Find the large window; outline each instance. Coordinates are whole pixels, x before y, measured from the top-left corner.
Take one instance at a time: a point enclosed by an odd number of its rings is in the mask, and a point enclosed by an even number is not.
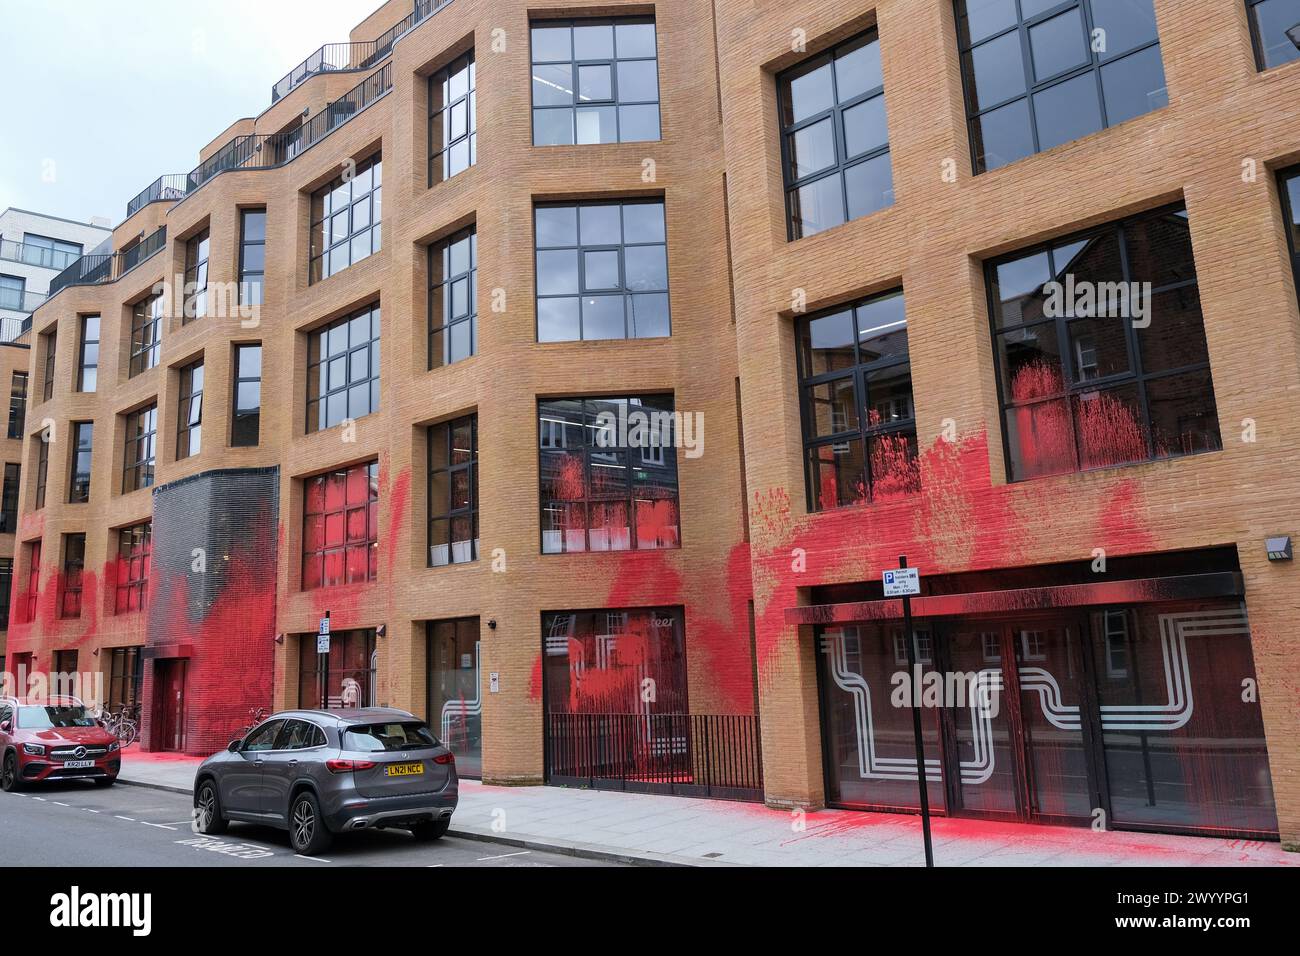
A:
[[[262,354],[260,343],[235,346],[235,358],[234,407],[232,419],[231,446],[236,447],[255,447],[260,441],[261,365]]]
[[[656,36],[653,18],[631,18],[611,20],[541,21],[531,24],[533,144],[537,146],[610,143],[660,140]]]
[[[48,472],[49,448],[50,442],[47,430],[43,429],[36,436],[37,456],[34,495],[34,504],[35,510],[40,510],[45,506]]]
[[[1009,475],[1013,480],[1217,450],[1221,444],[1187,215],[1182,206],[1155,211],[986,264]]]
[[[17,516],[21,474],[21,468],[19,464],[11,463],[5,463],[2,496],[0,500],[0,533],[14,533],[17,528]]]
[[[201,431],[204,372],[204,362],[200,360],[180,369],[179,374],[179,404],[177,420],[177,460],[181,460],[200,453],[201,447]]]
[[[25,307],[26,281],[24,277],[5,275],[0,275],[0,309],[24,312],[31,311]]]
[[[88,315],[81,318],[81,339],[79,345],[78,373],[77,390],[81,392],[95,392],[97,388],[97,371],[99,354],[101,318],[97,315]]]
[[[458,775],[476,777],[481,774],[482,736],[481,649],[478,617],[450,620],[431,621],[427,625],[427,662],[428,721],[440,741],[455,753]]]
[[[240,281],[239,300],[242,305],[260,306],[263,301],[266,235],[266,208],[241,210],[241,229],[239,271]]]
[[[84,533],[64,535],[64,550],[62,582],[59,617],[73,619],[81,617],[86,535]]]
[[[466,170],[476,162],[476,108],[474,51],[472,49],[429,78],[429,185],[432,186]]]
[[[874,29],[789,70],[778,76],[781,136],[790,239],[809,236],[892,205],[894,197],[879,42]]]
[[[1300,58],[1300,10],[1300,0],[1247,0],[1258,69],[1263,70],[1278,66]]]
[[[563,721],[553,720],[557,715],[582,714],[689,714],[683,610],[677,606],[621,610],[607,609],[548,612],[542,615],[545,707],[551,732],[564,730]],[[663,735],[657,743],[665,749],[673,746],[671,724],[647,721],[638,724],[651,736]],[[646,701],[643,692],[647,679],[653,682],[655,693],[652,701]]]
[[[132,319],[129,370],[129,378],[158,366],[160,359],[164,304],[162,295],[154,295],[143,300],[133,306]]]
[[[15,371],[12,375],[11,384],[11,393],[7,437],[11,439],[22,439],[24,430],[27,402],[28,373]]]
[[[661,337],[671,334],[664,206],[661,200],[572,204],[568,205],[538,205],[535,210],[536,269],[538,342]]]
[[[428,428],[428,521],[429,567],[475,561],[478,555],[478,506],[477,415],[469,415]]]
[[[91,465],[93,446],[93,422],[73,422],[71,428],[73,443],[73,452],[69,484],[69,503],[86,503],[90,498]]]
[[[796,332],[809,510],[818,511],[847,505],[891,500],[920,491],[920,481],[904,299],[901,289],[798,321]]]
[[[23,262],[62,271],[83,255],[83,244],[29,233],[23,233]]]
[[[375,706],[376,652],[376,631],[369,629],[336,632],[331,636],[329,651],[324,654],[317,653],[316,635],[303,636],[299,642],[299,707],[316,709],[336,709]]]
[[[547,553],[675,548],[680,545],[678,490],[673,397],[658,395],[626,398],[546,400],[539,403],[542,552]]]
[[[477,294],[477,248],[475,227],[469,227],[431,246],[429,252],[429,321],[430,325],[429,368],[437,368],[476,354],[477,348],[476,298]]]
[[[185,304],[183,322],[200,319],[207,315],[208,262],[210,251],[210,230],[205,228],[186,243],[185,270]]]
[[[136,708],[140,702],[143,679],[143,648],[136,646],[110,648],[109,684],[107,702],[107,710],[114,711],[123,708]]]
[[[1279,188],[1282,198],[1282,207],[1290,252],[1292,260],[1297,292],[1300,293],[1300,166],[1282,172],[1279,177]]]
[[[9,625],[11,609],[11,594],[13,582],[13,558],[0,558],[0,630],[7,630]],[[4,665],[0,665],[1,670]]]
[[[152,486],[154,482],[156,454],[157,408],[156,403],[125,415],[125,437],[123,484],[123,494]]]
[[[369,462],[307,478],[305,482],[302,585],[303,590],[376,580],[377,575],[378,533],[378,462]]]
[[[380,398],[380,306],[375,304],[309,333],[308,364],[307,428],[309,432],[330,428],[347,420],[354,420],[378,410]]]
[[[956,0],[959,40],[975,172],[985,172],[1166,106],[1168,98],[1152,0]]]
[[[315,282],[331,276],[379,251],[382,243],[382,162],[378,155],[357,165],[355,173],[347,178],[341,176],[314,193],[311,200],[310,261],[309,282]]]
[[[42,553],[42,542],[39,538],[27,543],[28,561],[28,572],[27,589],[25,597],[25,614],[24,621],[30,623],[36,621],[36,611],[38,606]]]
[[[123,614],[143,610],[146,606],[151,560],[151,522],[121,529],[118,533],[118,555],[115,585],[115,614]]]

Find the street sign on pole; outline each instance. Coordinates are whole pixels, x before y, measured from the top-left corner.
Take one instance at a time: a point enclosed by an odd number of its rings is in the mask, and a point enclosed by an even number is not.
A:
[[[914,681],[916,674],[916,650],[911,611],[911,596],[920,593],[919,569],[907,568],[907,557],[903,554],[899,559],[899,570],[884,570],[882,577],[886,597],[901,596],[903,600],[904,630],[909,682]],[[921,700],[915,698],[912,702],[912,712],[919,796],[926,866],[934,867],[928,792],[928,785],[924,751]]]
[[[325,616],[320,619],[319,626],[317,644],[317,650],[318,654],[327,654],[330,652],[331,640],[330,614],[326,611]]]

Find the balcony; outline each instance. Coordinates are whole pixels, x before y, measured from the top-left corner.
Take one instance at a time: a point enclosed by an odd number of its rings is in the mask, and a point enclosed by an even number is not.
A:
[[[12,240],[0,240],[0,258],[33,266],[58,271],[66,268],[79,257],[78,254],[36,246]]]
[[[116,281],[164,248],[166,239],[166,227],[164,226],[136,244],[121,251],[110,254],[83,256],[50,281],[50,298],[67,286],[102,284]]]
[[[127,215],[128,219],[147,205],[159,201],[169,201],[174,202],[184,198],[186,194],[186,174],[171,174],[162,176],[127,203]]]
[[[30,315],[23,319],[9,318],[0,318],[0,344],[11,344],[15,342],[24,334],[30,330],[32,321]]]
[[[271,99],[272,105],[311,77],[330,72],[362,71],[370,68],[389,55],[396,39],[451,2],[451,0],[418,0],[411,14],[376,39],[369,41],[326,44],[314,52],[273,85]]]
[[[20,289],[0,287],[0,309],[28,313],[32,312],[47,300],[47,295],[42,293]]]

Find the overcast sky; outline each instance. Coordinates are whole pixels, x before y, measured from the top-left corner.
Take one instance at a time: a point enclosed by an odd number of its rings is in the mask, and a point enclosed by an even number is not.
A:
[[[128,200],[163,174],[189,172],[198,162],[198,151],[236,119],[256,115],[270,105],[270,86],[323,43],[347,41],[350,29],[381,5],[382,0],[0,0],[0,182],[0,210],[12,206],[84,221],[97,214],[120,223]]]

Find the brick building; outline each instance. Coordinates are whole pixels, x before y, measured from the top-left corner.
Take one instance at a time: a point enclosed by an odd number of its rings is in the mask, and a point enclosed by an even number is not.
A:
[[[575,782],[767,800],[772,805],[914,809],[918,779],[909,708],[893,698],[908,665],[969,681],[923,710],[930,803],[946,814],[1297,839],[1300,829],[1292,564],[1268,553],[1296,529],[1297,262],[1300,132],[1278,120],[1300,95],[1295,0],[1030,0],[606,3],[392,0],[276,83],[269,108],[216,136],[191,173],[164,176],[130,202],[111,254],[74,263],[35,314],[13,604],[9,654],[40,670],[95,660],[115,703],[142,703],[145,747],[202,752],[221,745],[253,706],[391,704],[425,715],[457,751],[462,772],[505,783]],[[879,578],[904,553],[924,578],[911,647]]]

